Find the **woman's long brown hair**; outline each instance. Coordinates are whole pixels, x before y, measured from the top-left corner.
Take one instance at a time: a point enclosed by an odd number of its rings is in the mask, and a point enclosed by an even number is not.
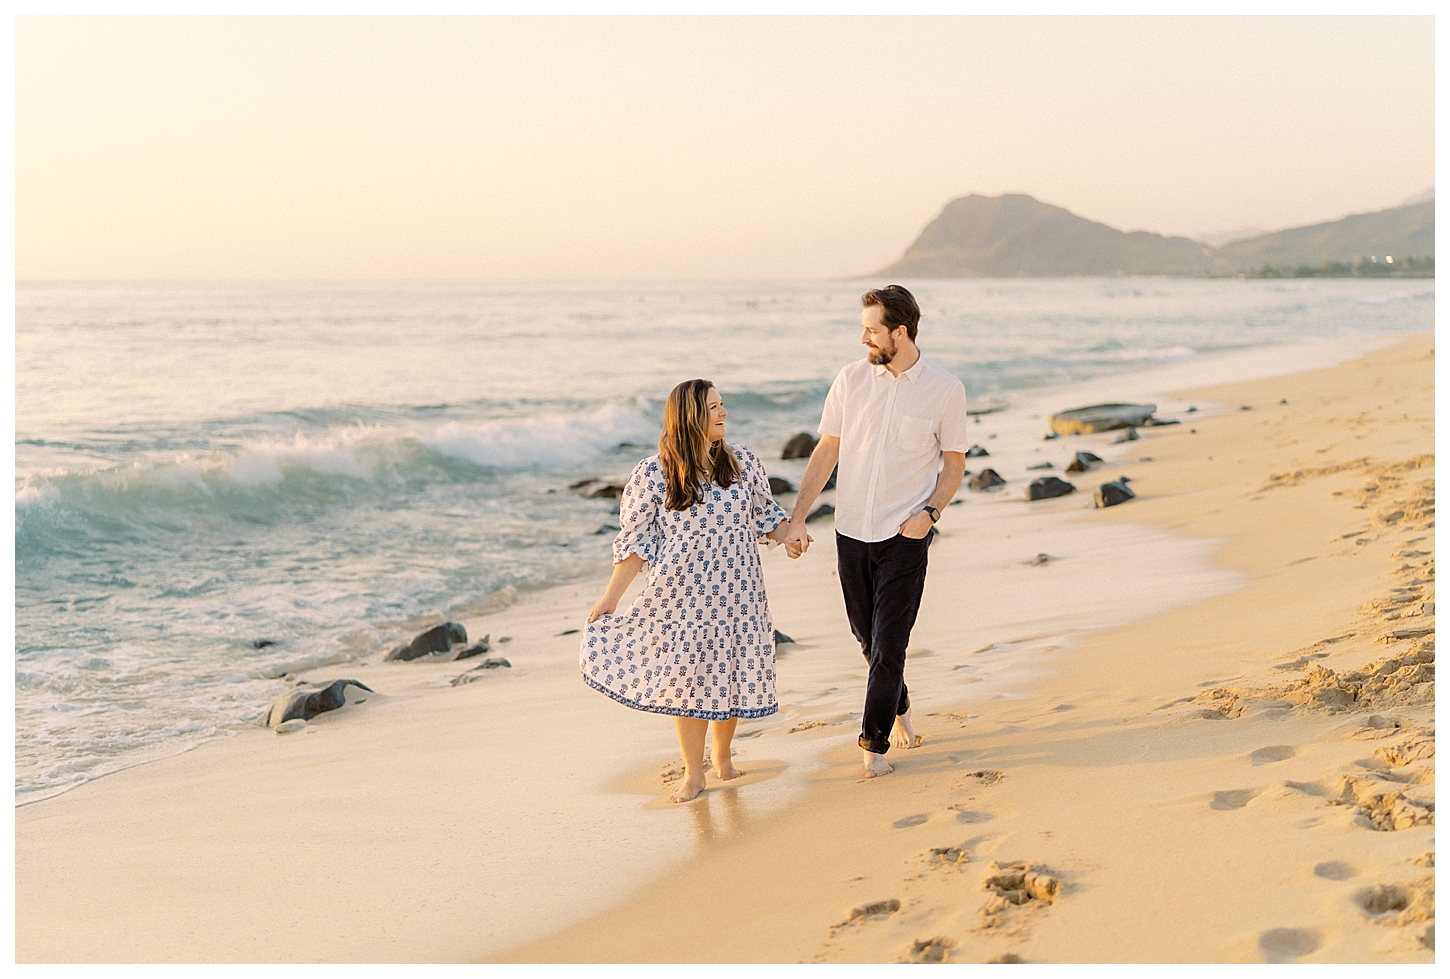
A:
[[[707,437],[709,428],[708,393],[714,384],[702,378],[682,382],[673,388],[666,401],[663,430],[659,443],[659,452],[666,483],[666,505],[669,510],[683,511],[703,501],[706,480],[725,488],[740,479],[740,465],[723,438],[713,443]]]

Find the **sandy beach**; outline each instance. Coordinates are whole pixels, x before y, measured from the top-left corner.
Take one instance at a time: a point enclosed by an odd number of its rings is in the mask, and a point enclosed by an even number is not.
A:
[[[779,649],[780,713],[739,726],[737,762],[748,774],[680,807],[664,802],[678,757],[668,719],[630,711],[587,689],[577,676],[578,630],[603,581],[551,589],[463,623],[512,664],[455,688],[466,663],[364,661],[313,672],[302,680],[360,679],[376,693],[284,736],[259,727],[16,809],[16,959],[21,962],[993,962],[1432,962],[1434,958],[1434,337],[1406,337],[1342,363],[1293,373],[1239,369],[1234,383],[1198,386],[1191,366],[1151,378],[1099,380],[1051,397],[1158,398],[1159,415],[1183,420],[1116,445],[1115,433],[1041,441],[1048,404],[982,420],[983,443],[1009,484],[997,493],[962,492],[941,523],[907,666],[922,747],[890,753],[894,774],[865,781],[855,741],[865,669],[845,624],[827,519],[809,555],[792,563],[779,548],[763,556],[776,626],[796,641]],[[1107,465],[1073,478],[1079,493],[1027,504],[1028,462],[1053,461],[1058,475],[1075,450],[1096,451]],[[1092,509],[1092,488],[1126,474],[1139,497],[1111,510]]]

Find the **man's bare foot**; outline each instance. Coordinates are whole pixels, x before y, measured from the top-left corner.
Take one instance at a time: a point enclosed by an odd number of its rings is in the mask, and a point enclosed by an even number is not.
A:
[[[909,710],[904,714],[897,716],[894,723],[891,738],[893,747],[904,748],[908,749],[918,747],[923,743],[923,739],[915,733],[911,723],[911,711]]]
[[[715,765],[715,773],[720,780],[727,781],[739,777],[745,773],[737,769],[733,764],[733,760],[727,757]]]
[[[700,795],[705,788],[705,778],[702,772],[696,779],[687,775],[677,790],[669,796],[670,801],[676,803],[688,802]]]
[[[883,755],[871,752],[863,748],[863,756],[865,771],[865,777],[872,778],[888,774],[894,771],[893,766],[886,761]]]

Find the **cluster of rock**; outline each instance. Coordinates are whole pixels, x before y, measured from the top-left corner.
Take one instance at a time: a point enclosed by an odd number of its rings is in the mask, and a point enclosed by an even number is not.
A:
[[[321,713],[336,710],[351,703],[363,703],[359,693],[374,693],[373,689],[354,679],[340,679],[321,686],[300,681],[297,688],[279,695],[259,719],[259,723],[283,734],[303,728],[309,720]],[[384,656],[384,661],[402,662],[424,660],[450,662],[473,659],[492,650],[488,636],[470,646],[464,625],[456,622],[446,622],[419,633],[410,641],[396,647]],[[477,679],[487,671],[511,667],[510,661],[502,658],[485,658],[471,670],[450,681],[453,686],[463,685]]]

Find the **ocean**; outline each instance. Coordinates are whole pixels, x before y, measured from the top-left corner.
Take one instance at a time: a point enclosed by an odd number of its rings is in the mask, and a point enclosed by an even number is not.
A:
[[[834,372],[861,354],[858,297],[866,283],[834,280],[782,282],[538,283],[18,283],[16,291],[16,804],[44,799],[106,773],[189,748],[252,724],[293,671],[370,656],[440,615],[459,618],[510,602],[520,593],[608,573],[616,502],[579,496],[568,488],[586,477],[619,478],[655,449],[665,393],[681,379],[710,378],[726,400],[730,440],[750,444],[777,473],[797,482],[803,464],[779,462],[781,445],[796,431],[813,431]],[[1012,400],[1013,394],[1222,353],[1433,330],[1434,281],[1128,279],[907,281],[923,305],[922,351],[963,380],[970,398]]]

